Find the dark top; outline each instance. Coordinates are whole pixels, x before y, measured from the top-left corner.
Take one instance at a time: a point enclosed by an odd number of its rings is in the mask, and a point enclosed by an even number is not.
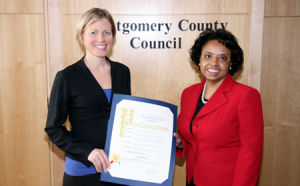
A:
[[[59,72],[57,74],[54,81],[51,93],[47,120],[45,130],[49,135],[49,139],[61,149],[66,152],[66,156],[70,158],[81,162],[88,166],[93,164],[86,159],[94,148],[104,149],[107,129],[107,122],[109,118],[112,97],[109,103],[103,90],[90,71],[86,66],[82,58],[81,60]],[[105,58],[110,62],[111,69],[112,95],[115,93],[131,95],[130,80],[130,72],[128,67],[120,63],[111,61],[109,58]],[[65,126],[63,126],[68,117],[72,127],[71,131],[68,131]]]
[[[197,105],[196,110],[190,124],[190,131],[193,136],[192,128],[193,124],[192,124],[195,118],[200,111],[204,105],[201,99],[202,93],[202,91],[198,100],[198,104]],[[204,98],[204,101],[208,101],[208,100]]]

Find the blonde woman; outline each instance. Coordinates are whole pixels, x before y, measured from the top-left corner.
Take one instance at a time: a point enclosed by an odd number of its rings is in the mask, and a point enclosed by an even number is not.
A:
[[[66,153],[65,170],[63,181],[63,186],[87,186],[114,185],[100,182],[102,167],[105,173],[110,166],[109,160],[103,149],[104,148],[109,117],[112,97],[114,93],[131,95],[129,68],[122,64],[117,62],[111,61],[107,56],[112,47],[116,32],[114,21],[111,15],[107,10],[98,8],[92,8],[82,15],[77,24],[77,37],[85,50],[85,54],[80,60],[61,71],[56,74],[51,94],[47,120],[45,130],[48,134],[50,140]],[[73,128],[69,132],[63,125],[68,117]]]

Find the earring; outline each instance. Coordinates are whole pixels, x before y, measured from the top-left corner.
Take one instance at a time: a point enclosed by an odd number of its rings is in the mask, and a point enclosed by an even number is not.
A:
[[[231,68],[232,70],[231,65],[229,69],[231,70]]]
[[[198,65],[200,66],[200,64],[201,66],[200,61]]]

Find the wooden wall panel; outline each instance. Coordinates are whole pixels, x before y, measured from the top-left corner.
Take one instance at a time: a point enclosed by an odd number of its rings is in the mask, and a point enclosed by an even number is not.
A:
[[[264,9],[265,0],[252,0],[252,8],[251,19],[250,38],[250,49],[249,54],[250,52],[250,57],[248,81],[248,85],[260,91],[261,81],[261,73],[262,53],[262,49],[263,41],[262,43],[263,33]]]
[[[186,1],[178,0],[142,0],[144,1],[136,0],[86,0],[83,4],[81,0],[62,0],[62,14],[82,14],[87,10],[93,7],[97,7],[104,8],[108,10],[113,14],[165,14],[186,14],[184,13],[194,14],[215,13],[219,14],[226,13],[224,14],[233,13],[251,13],[251,1],[247,0],[232,0],[228,1],[220,0],[190,0]]]
[[[300,176],[299,166],[300,162],[299,157],[299,151],[300,147],[299,142],[299,137],[300,133],[299,126],[295,125],[280,125],[276,126],[265,127],[264,138],[264,145],[260,175],[258,186],[266,186],[264,185],[273,186],[298,186],[300,182]]]
[[[257,186],[272,186],[272,180],[274,168],[272,162],[274,162],[274,152],[275,128],[273,127],[264,127],[264,137],[263,150],[261,164],[259,177]]]
[[[47,90],[48,88],[47,94],[49,98],[53,82],[57,72],[63,68],[62,55],[62,31],[61,8],[61,4],[60,0],[44,0],[45,4],[45,18],[47,21],[45,25],[46,29],[46,39],[47,43],[46,47],[47,53]],[[56,145],[50,142],[50,152],[51,174],[51,186],[57,186],[62,185],[62,176],[64,172],[64,161],[65,153],[59,149]]]
[[[76,39],[76,28],[77,20],[79,20],[81,15],[65,15],[63,16],[62,17],[62,30],[63,42],[64,44],[62,45],[63,49],[63,66],[64,68],[74,63],[80,59],[81,59],[84,54],[84,52],[80,47],[79,43]]]
[[[0,175],[1,185],[11,186],[16,185],[28,186],[37,185],[50,186],[50,169],[48,141],[43,129],[45,125],[45,121],[47,109],[46,98],[47,94],[46,89],[46,67],[45,46],[44,15],[37,15],[0,14],[0,39],[1,43],[0,50],[0,109],[1,113],[0,126],[0,159],[1,174]]]
[[[262,74],[261,91],[265,124],[265,141],[271,146],[265,145],[264,148],[260,185],[280,186],[279,185],[295,186],[300,184],[300,170],[298,165],[300,164],[300,147],[299,143],[300,137],[300,92],[300,85],[299,81],[300,77],[298,70],[300,67],[298,60],[300,56],[300,36],[299,32],[300,24],[300,17],[266,17],[264,23],[263,55]]]
[[[265,16],[300,16],[300,1],[298,0],[266,0],[265,7]]]
[[[20,14],[29,13],[43,13],[43,0],[0,0],[0,13],[16,13]]]
[[[266,111],[264,115],[266,120],[266,125],[269,126],[276,124],[300,124],[300,118],[298,117],[300,113],[300,108],[299,91],[290,91],[300,87],[299,79],[300,75],[298,71],[300,67],[298,60],[300,56],[299,51],[300,45],[299,41],[300,37],[298,28],[300,27],[300,18],[265,18],[264,35],[263,61],[264,63],[262,69],[263,73],[262,74],[262,86],[264,98],[265,106],[264,108]]]

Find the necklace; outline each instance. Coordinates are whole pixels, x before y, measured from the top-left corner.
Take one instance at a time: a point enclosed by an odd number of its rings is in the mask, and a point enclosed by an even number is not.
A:
[[[206,81],[203,89],[202,94],[202,95],[201,99],[203,104],[206,104],[208,102],[204,100],[204,98],[206,87]]]

